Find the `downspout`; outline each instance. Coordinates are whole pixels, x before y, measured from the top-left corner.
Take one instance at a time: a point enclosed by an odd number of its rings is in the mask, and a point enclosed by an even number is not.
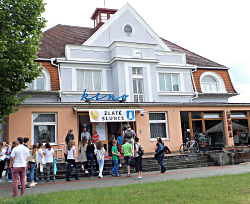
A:
[[[192,71],[193,70],[190,71],[191,77],[193,84],[195,93],[195,97],[191,98],[191,102],[192,104],[193,100],[198,98],[198,94],[194,80],[193,75],[193,73],[197,71],[197,66],[193,66],[196,68]]]
[[[58,64],[58,65],[53,62],[57,60],[57,58],[51,58],[51,65],[56,66],[58,69],[59,83],[60,88],[59,91],[59,98],[58,102],[61,102],[61,83],[60,68],[60,64]]]

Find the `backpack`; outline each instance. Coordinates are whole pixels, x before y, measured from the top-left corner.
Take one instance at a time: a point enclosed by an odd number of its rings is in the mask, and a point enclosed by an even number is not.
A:
[[[141,158],[144,154],[144,150],[141,145],[138,145],[138,153],[140,157],[141,155]]]
[[[133,137],[132,130],[128,129],[130,130],[126,130],[125,133],[125,138],[131,139]]]
[[[167,154],[171,154],[171,153],[170,149],[166,146],[164,146],[164,152]]]

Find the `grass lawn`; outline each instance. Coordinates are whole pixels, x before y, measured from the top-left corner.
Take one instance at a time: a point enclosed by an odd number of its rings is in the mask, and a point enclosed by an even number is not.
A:
[[[52,204],[63,203],[67,204],[80,203],[97,203],[104,204],[117,203],[121,204],[128,203],[133,204],[142,203],[186,203],[184,204],[193,203],[220,203],[218,204],[229,203],[235,204],[238,203],[250,203],[250,173],[244,174],[219,176],[204,178],[199,178],[180,180],[174,180],[152,183],[145,183],[123,186],[117,187],[97,188],[80,190],[70,191],[64,191],[53,193],[36,195],[32,196],[29,195],[15,199],[13,198],[1,199],[0,203],[17,203],[24,204],[28,203],[33,204]]]

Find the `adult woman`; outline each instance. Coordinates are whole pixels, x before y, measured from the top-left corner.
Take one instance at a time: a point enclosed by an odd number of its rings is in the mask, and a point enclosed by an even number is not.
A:
[[[74,130],[72,129],[71,128],[68,132],[68,133],[65,139],[66,146],[67,146],[69,141],[72,140],[74,140]],[[63,154],[65,155],[65,164],[67,160],[67,154]]]
[[[168,169],[164,166],[163,162],[164,156],[165,155],[164,148],[164,143],[162,141],[161,137],[157,137],[157,142],[155,148],[155,153],[157,156],[157,160],[161,167],[161,173],[163,173]]]
[[[141,146],[141,144],[139,142],[139,138],[137,137],[135,137],[135,155],[134,153],[135,163],[136,170],[138,173],[138,177],[135,177],[135,181],[137,179],[142,179],[142,156],[139,155],[139,149]]]
[[[76,170],[75,180],[81,180],[78,177],[77,166],[77,162],[76,164],[77,160],[76,153],[75,142],[72,140],[71,139],[68,143],[67,148],[65,150],[65,154],[67,154],[68,168],[67,167],[66,180],[70,182],[69,177],[71,166],[73,163],[73,168],[77,169]]]
[[[94,155],[95,146],[92,142],[92,141],[91,137],[88,141],[88,144],[86,150],[87,155],[87,159],[90,160],[90,177],[93,178],[93,171]]]
[[[0,182],[4,181],[2,179],[2,175],[4,168],[5,164],[6,150],[7,150],[6,147],[6,143],[2,141],[1,143],[0,141]]]
[[[53,173],[53,181],[56,181],[54,171],[54,164],[53,160],[54,154],[54,150],[52,149],[50,144],[48,143],[46,143],[45,148],[44,154],[45,156],[45,160],[47,171],[47,182],[50,182],[50,172],[52,169]]]
[[[80,145],[79,143],[79,148],[81,159],[82,167],[83,171],[85,168],[85,173],[88,173],[88,169],[87,171],[88,165],[87,156],[86,152],[87,144],[87,138],[85,135],[82,139]]]
[[[11,153],[16,146],[17,146],[17,142],[15,141],[14,141],[11,146],[10,148],[9,146],[9,151],[8,154],[10,158]],[[11,169],[12,168],[8,168],[8,182],[12,182],[12,174]],[[9,166],[10,167],[10,163]]]
[[[29,162],[30,166],[30,186],[35,186],[37,183],[34,182],[34,171],[35,167],[38,167],[38,145],[36,142],[33,146],[33,148],[30,152],[30,158]]]

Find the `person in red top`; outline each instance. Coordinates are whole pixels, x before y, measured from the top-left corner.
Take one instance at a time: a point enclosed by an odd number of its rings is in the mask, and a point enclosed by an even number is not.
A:
[[[97,131],[94,131],[94,135],[92,135],[93,143],[96,144],[99,140],[99,134],[98,136]]]

